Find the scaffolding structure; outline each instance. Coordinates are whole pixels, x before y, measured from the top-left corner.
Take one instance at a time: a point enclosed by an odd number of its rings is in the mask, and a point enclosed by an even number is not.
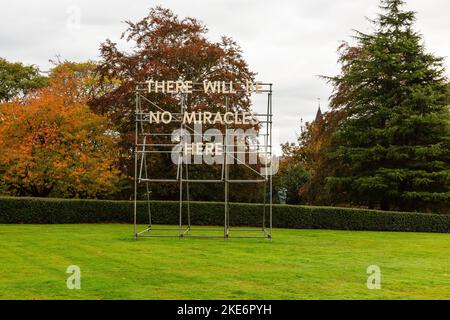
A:
[[[182,136],[174,143],[173,136],[173,130],[175,125],[180,133],[188,132],[193,136],[199,134],[191,125],[183,122],[183,114],[190,111],[187,102],[190,94],[201,91],[195,89],[196,84],[203,87],[203,83],[194,83],[194,89],[192,93],[179,93],[179,111],[166,110],[158,105],[148,90],[147,83],[139,83],[136,88],[135,95],[135,137],[134,152],[135,168],[134,191],[134,238],[145,237],[174,237],[185,238],[189,237],[214,238],[263,238],[272,239],[272,205],[273,201],[272,164],[259,170],[245,163],[240,162],[234,151],[234,146],[228,146],[230,135],[227,124],[224,129],[223,163],[219,164],[220,177],[209,179],[201,179],[190,177],[190,166],[194,165],[183,160],[185,156],[183,148],[179,149],[178,161],[176,165],[176,176],[170,177],[162,177],[150,176],[148,168],[152,155],[164,155],[173,154],[176,146],[184,140]],[[190,184],[223,184],[224,205],[223,228],[195,228],[191,223]],[[264,188],[261,215],[261,226],[252,228],[230,228],[230,186],[235,184],[262,184]],[[178,187],[179,195],[178,204],[179,218],[178,227],[162,228],[153,226],[152,211],[151,184],[158,184],[162,186],[172,184]],[[258,136],[263,142],[258,145],[256,150],[244,152],[254,152],[260,155],[263,154],[266,159],[273,159],[272,144],[272,83],[258,83],[258,93],[267,95],[265,112],[251,114],[258,117],[258,122],[261,126],[257,131]],[[152,124],[150,120],[150,111],[170,112],[174,120],[174,125],[170,126]],[[253,178],[244,177],[240,179],[230,178],[230,164],[232,159],[252,172],[257,177]],[[148,216],[148,225],[142,230],[138,230],[138,214],[140,209],[137,203],[142,200],[146,200],[146,216]],[[145,199],[139,199],[139,189],[140,185],[145,185]],[[231,109],[228,97],[224,94],[226,113]]]

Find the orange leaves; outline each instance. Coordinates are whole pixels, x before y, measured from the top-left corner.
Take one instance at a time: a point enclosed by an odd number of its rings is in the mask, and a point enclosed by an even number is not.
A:
[[[51,86],[40,91],[34,99],[30,99],[27,104],[13,103],[0,105],[1,122],[0,129],[0,166],[6,171],[2,177],[3,188],[10,194],[41,196],[46,196],[50,195],[68,197],[99,197],[114,192],[119,181],[119,172],[115,167],[117,152],[115,139],[107,134],[110,125],[106,119],[91,112],[89,108],[80,101],[77,91],[72,80],[65,78],[63,71],[59,71],[59,76],[52,79]]]

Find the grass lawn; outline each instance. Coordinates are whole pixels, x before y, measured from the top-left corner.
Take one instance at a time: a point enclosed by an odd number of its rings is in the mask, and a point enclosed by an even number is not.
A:
[[[231,239],[227,241],[215,239],[185,239],[157,238],[132,240],[132,226],[126,225],[0,225],[0,299],[450,299],[450,234],[388,233],[331,231],[311,230],[274,230],[274,240],[252,239]],[[378,265],[382,272],[382,290],[368,290],[366,286],[367,277],[366,270],[369,265]],[[81,269],[81,290],[67,290],[66,285],[66,268],[70,265],[78,265]]]

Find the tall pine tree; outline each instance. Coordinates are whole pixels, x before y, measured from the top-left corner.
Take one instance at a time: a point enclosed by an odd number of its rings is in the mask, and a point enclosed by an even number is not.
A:
[[[418,211],[422,210],[448,212],[450,195],[450,133],[448,124],[449,118],[449,91],[442,58],[426,53],[421,35],[413,30],[416,13],[403,10],[404,0],[382,0],[381,6],[382,12],[373,22],[375,31],[370,34],[356,33],[357,46],[342,45],[340,60],[342,71],[339,76],[329,78],[335,89],[331,106],[346,113],[346,118],[335,133],[328,155],[339,168],[337,175],[327,178],[327,184],[335,196],[335,202],[344,201],[373,208]]]

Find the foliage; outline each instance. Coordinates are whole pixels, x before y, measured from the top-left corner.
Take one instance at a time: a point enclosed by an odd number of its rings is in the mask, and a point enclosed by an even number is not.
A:
[[[0,105],[1,122],[0,131],[0,148],[1,184],[6,194],[21,195],[71,197],[103,197],[117,190],[119,182],[119,172],[115,165],[117,154],[116,139],[109,123],[104,117],[93,114],[78,94],[78,83],[66,67],[60,67],[52,73],[49,86],[41,90],[24,104],[17,101]]]
[[[331,103],[335,111],[344,111],[347,117],[333,136],[329,156],[330,162],[337,165],[339,169],[327,181],[334,203],[347,202],[354,204],[385,209],[446,211],[450,206],[450,132],[447,124],[449,117],[449,93],[442,59],[426,53],[419,34],[412,29],[416,13],[402,10],[403,0],[382,0],[382,12],[374,22],[375,30],[373,34],[356,33],[357,45],[353,47],[345,44],[340,48],[341,55],[339,61],[342,66],[342,74],[329,79],[336,89]]]
[[[278,228],[311,229],[354,230],[381,231],[426,232],[450,233],[450,215],[443,215],[376,211],[372,210],[328,207],[317,207],[278,205],[273,206],[273,225]],[[97,200],[34,198],[19,198],[5,197],[0,199],[0,223],[20,223],[43,224],[74,223],[133,223],[133,201],[107,201]],[[223,224],[223,217],[224,207],[223,203],[205,202],[191,202],[191,221],[193,225],[217,226]],[[256,204],[244,204],[232,203],[230,209],[230,225],[235,226],[251,226],[260,227],[262,223],[263,206]],[[164,201],[151,202],[153,222],[157,224],[178,225],[178,211],[179,207],[178,202]],[[138,202],[138,223],[148,223],[147,202]],[[183,223],[186,223],[186,214]]]
[[[135,89],[137,84],[150,80],[160,81],[175,80],[182,80],[198,82],[219,80],[232,81],[237,89],[243,89],[247,81],[254,77],[243,57],[240,47],[230,38],[224,37],[218,42],[212,42],[206,38],[207,28],[195,18],[180,18],[168,9],[158,7],[150,10],[149,14],[138,22],[126,21],[128,27],[121,36],[134,48],[129,52],[121,51],[115,43],[108,39],[100,46],[101,59],[97,68],[97,72],[102,82],[110,82],[112,78],[119,81],[110,91],[100,97],[91,100],[89,104],[95,112],[109,117],[117,127],[121,138],[121,149],[127,153],[122,154],[121,161],[124,173],[129,176],[134,176],[133,145],[135,128],[133,114],[135,106]],[[224,111],[226,102],[223,95],[198,93],[190,96],[186,102],[189,111],[201,111],[207,109],[212,112]],[[150,170],[149,175],[154,176],[162,172],[172,177],[176,175],[176,166],[166,166],[171,163],[170,154],[162,155],[153,154],[148,160]],[[223,197],[223,186],[219,184],[204,186],[198,184],[191,186],[190,192],[193,199],[218,200]],[[152,101],[164,110],[179,112],[180,95],[156,94],[152,96]],[[250,110],[250,99],[243,91],[228,97],[231,110]],[[243,196],[248,202],[261,195],[261,191],[257,189],[248,192],[248,185],[242,186],[235,185],[231,193],[232,198],[240,201]],[[176,199],[178,191],[177,186],[168,185],[164,188],[152,186],[152,197],[162,199]],[[197,166],[192,168],[191,177],[207,179],[204,172],[212,172],[216,177],[220,175],[221,168]],[[153,143],[164,143],[161,137],[151,137]],[[235,171],[245,175],[245,169],[234,166]],[[166,134],[176,128],[174,123],[172,128],[166,128]],[[143,103],[142,108],[147,109],[149,104]]]
[[[74,98],[77,101],[85,103],[99,97],[101,97],[121,83],[118,79],[112,78],[108,81],[101,81],[96,71],[97,67],[97,63],[93,61],[78,62],[68,61],[69,60],[62,61],[58,60],[52,61],[54,65],[49,74],[49,79],[67,78],[72,80],[71,84],[73,85]]]
[[[301,133],[298,140],[298,146],[291,146],[291,152],[294,158],[299,160],[309,175],[309,179],[302,184],[299,193],[300,197],[308,204],[318,205],[330,204],[332,197],[326,187],[326,178],[339,170],[338,164],[330,160],[326,153],[330,146],[333,134],[341,122],[345,117],[345,112],[340,110],[334,111],[326,112],[314,121],[306,124]]]
[[[26,66],[19,62],[15,63],[8,62],[6,59],[0,58],[0,103],[9,102],[16,98],[24,99],[31,93],[47,85],[47,77],[40,75],[38,68],[34,66]]]
[[[286,204],[299,204],[304,203],[304,199],[300,195],[299,191],[302,185],[310,178],[308,173],[305,170],[302,163],[292,153],[293,147],[289,145],[283,145],[283,157],[280,161],[278,174],[273,178],[273,187],[275,195],[284,194]]]

